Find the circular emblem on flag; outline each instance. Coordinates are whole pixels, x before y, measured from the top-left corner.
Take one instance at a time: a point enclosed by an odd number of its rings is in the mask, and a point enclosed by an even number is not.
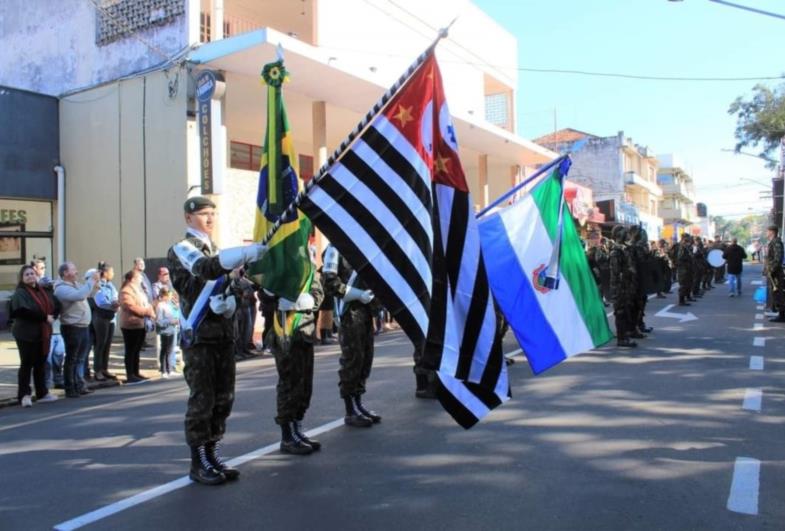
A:
[[[545,264],[541,264],[538,268],[535,269],[532,275],[532,283],[534,287],[538,292],[543,293],[547,293],[551,291],[551,288],[546,287],[545,282],[547,275],[546,268]]]

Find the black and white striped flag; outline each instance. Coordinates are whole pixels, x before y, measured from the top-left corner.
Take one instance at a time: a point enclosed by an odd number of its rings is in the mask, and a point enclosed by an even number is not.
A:
[[[509,385],[500,342],[496,335],[496,319],[487,279],[470,195],[457,150],[457,142],[443,91],[438,65],[432,52],[400,91],[320,180],[313,185],[300,207],[350,263],[394,317],[415,345],[425,345],[425,355],[440,378],[439,399],[447,411],[464,427],[468,429],[492,409],[509,398]]]

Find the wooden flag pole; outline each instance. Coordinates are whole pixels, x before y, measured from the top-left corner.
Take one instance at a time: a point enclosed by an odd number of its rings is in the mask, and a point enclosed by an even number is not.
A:
[[[440,40],[447,37],[449,29],[457,19],[453,19],[447,27],[440,29],[436,38],[430,46],[428,46],[373,106],[364,117],[344,140],[328,159],[319,169],[316,175],[306,183],[304,187],[275,222],[260,243],[267,244],[282,225],[282,220],[292,216],[310,190],[320,181],[334,163],[340,159],[354,141],[368,126],[379,113],[399,91],[432,53]]]

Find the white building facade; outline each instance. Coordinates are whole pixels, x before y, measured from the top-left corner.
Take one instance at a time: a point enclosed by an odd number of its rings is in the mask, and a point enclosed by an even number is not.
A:
[[[261,147],[264,141],[266,94],[258,74],[282,50],[291,81],[284,86],[284,96],[303,177],[310,177],[398,76],[436,38],[437,30],[459,16],[436,50],[470,188],[478,208],[485,205],[556,154],[516,135],[514,98],[517,90],[517,40],[470,2],[433,1],[329,0],[278,1],[268,0],[62,0],[57,12],[24,0],[10,0],[13,16],[3,45],[12,52],[0,72],[0,84],[60,97],[61,163],[65,170],[65,257],[87,266],[103,258],[126,270],[135,256],[160,257],[183,230],[181,206],[187,194],[199,193],[202,183],[200,146],[195,81],[207,69],[223,80],[223,92],[211,102],[214,199],[222,207],[217,239],[220,246],[236,245],[251,238]]]

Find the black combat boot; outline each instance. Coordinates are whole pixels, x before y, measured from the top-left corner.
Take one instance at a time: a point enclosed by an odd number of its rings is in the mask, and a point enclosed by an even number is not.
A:
[[[642,333],[636,329],[636,330],[630,333],[629,337],[631,338],[638,339],[642,339],[647,338],[647,335]]]
[[[370,419],[374,423],[379,423],[383,418],[374,412],[374,411],[366,409],[363,405],[361,401],[361,396],[359,393],[352,396],[355,405],[355,409],[364,416]]]
[[[344,423],[349,426],[358,427],[372,427],[373,422],[370,418],[365,416],[359,411],[355,409],[355,405],[352,397],[345,397],[344,399],[346,411],[346,415],[344,419]]]
[[[282,438],[280,445],[280,451],[283,453],[288,453],[298,455],[306,455],[311,454],[314,450],[314,448],[303,440],[299,435],[296,430],[295,422],[292,421],[281,424]]]
[[[206,447],[204,445],[196,447],[191,447],[191,467],[189,475],[190,479],[203,484],[212,486],[221,484],[226,481],[226,477],[219,471],[215,469],[208,459]]]
[[[298,420],[294,422],[294,427],[296,435],[303,441],[308,445],[312,447],[314,451],[319,451],[322,445],[321,442],[316,439],[308,437],[303,431],[301,422],[302,421]]]
[[[227,480],[235,480],[239,478],[240,473],[238,469],[228,466],[223,460],[220,454],[220,442],[213,442],[205,445],[208,461],[213,465],[214,469],[220,472],[225,476]]]
[[[686,300],[684,296],[680,296],[678,305],[681,306],[690,306],[690,302],[686,302]]]
[[[639,327],[640,332],[642,333],[649,334],[653,332],[653,327],[649,327],[642,323]]]
[[[619,339],[617,342],[617,346],[621,347],[630,348],[634,348],[638,346],[636,342],[629,340],[631,339]]]
[[[328,330],[326,329],[320,329],[320,344],[322,345],[326,345],[330,344],[329,340],[328,339]]]
[[[436,386],[435,381],[431,381],[428,375],[424,374],[416,374],[416,388],[415,397],[423,399],[436,399]]]

